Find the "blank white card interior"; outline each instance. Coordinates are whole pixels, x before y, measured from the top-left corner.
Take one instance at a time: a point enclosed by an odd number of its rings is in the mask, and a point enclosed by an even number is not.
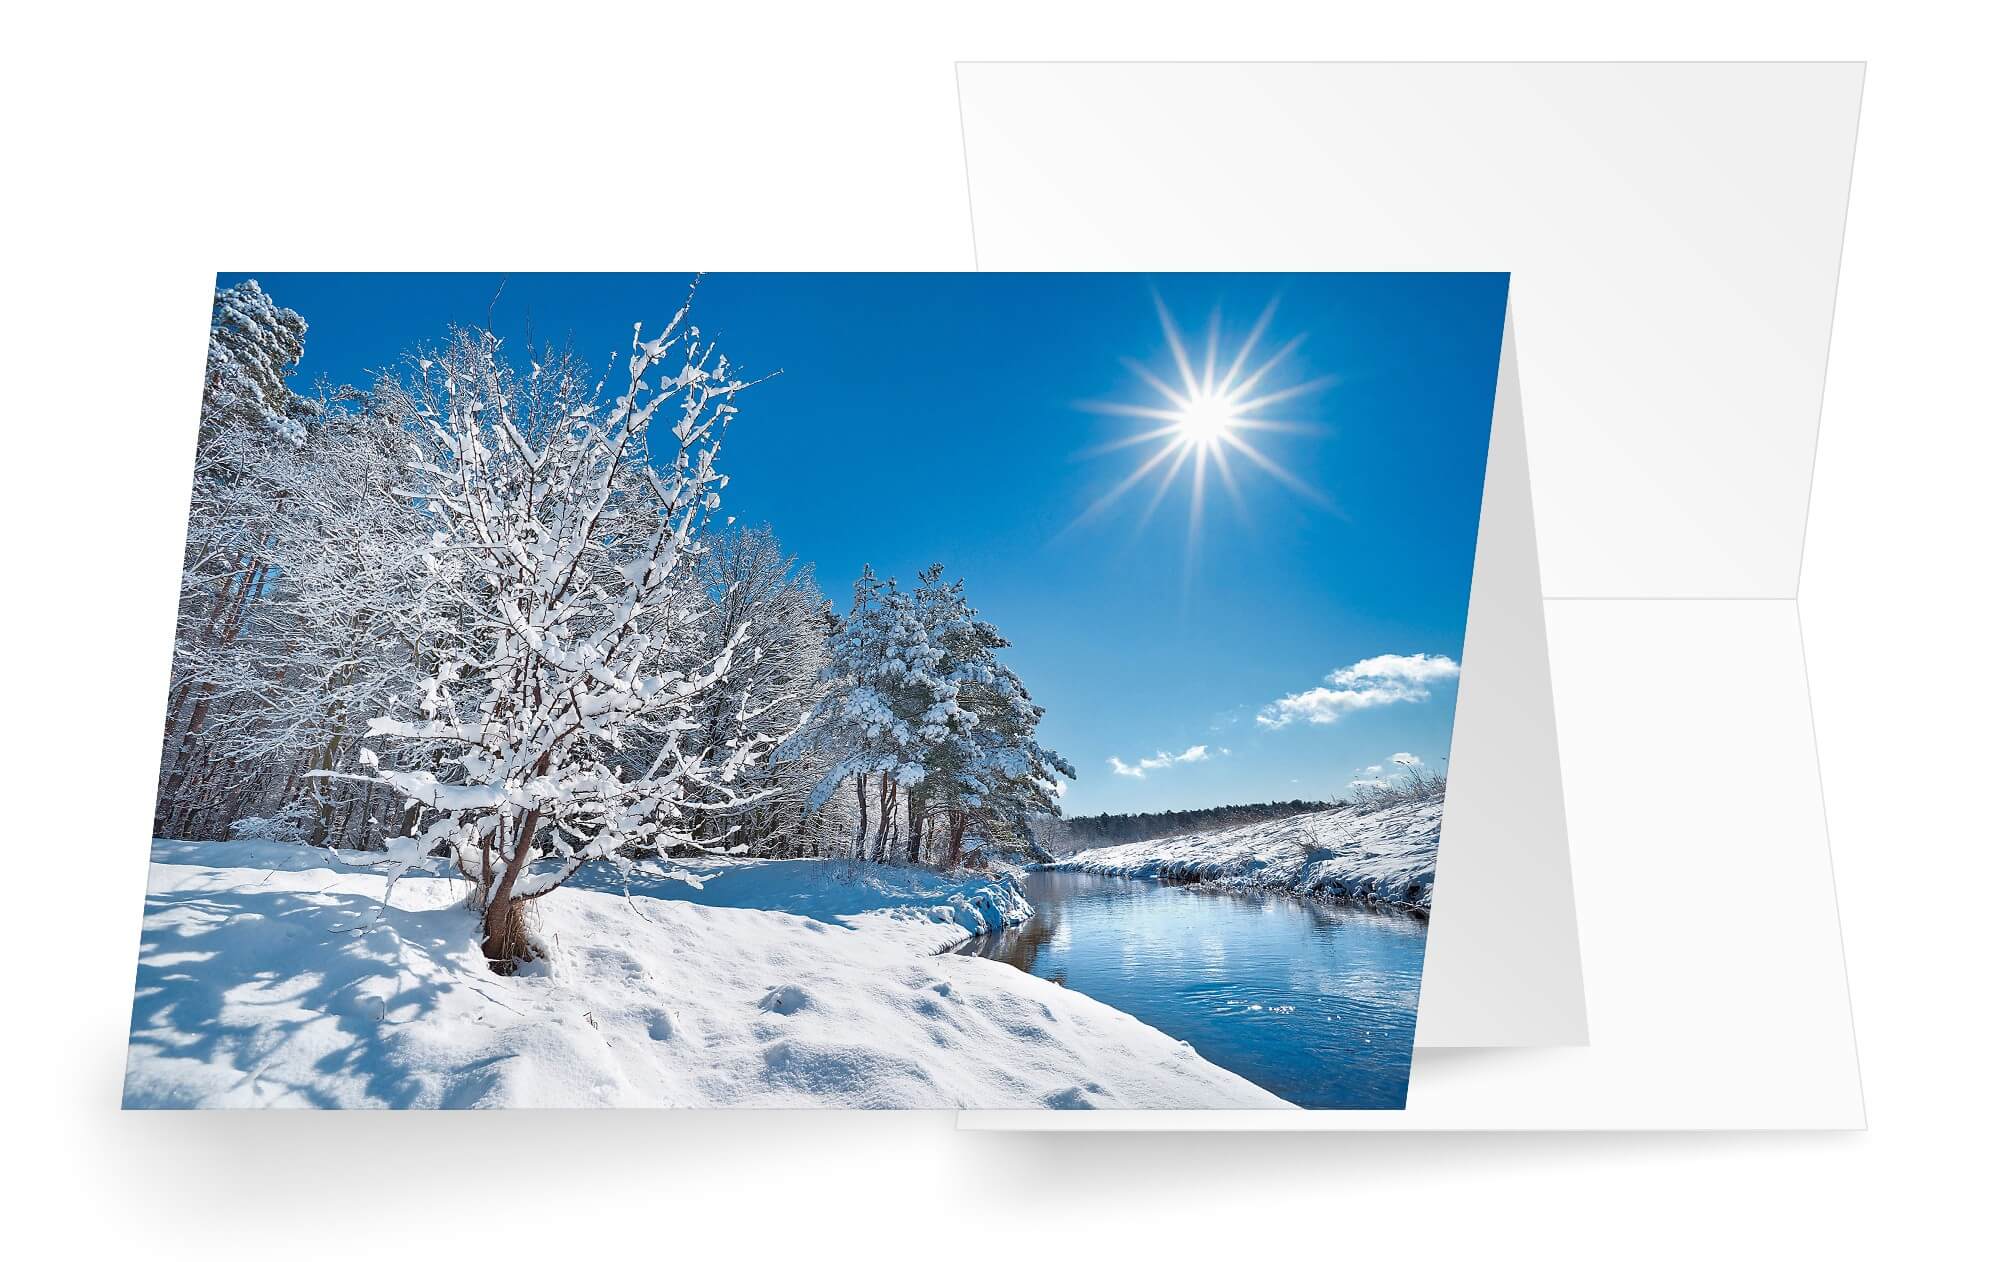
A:
[[[1842,1128],[1862,1125],[1860,1090],[1794,604],[1863,73],[1858,64],[1300,64],[1274,65],[964,64],[959,83],[978,262],[983,269],[1510,271],[1509,328],[1481,541],[1460,715],[1470,741],[1456,752],[1409,1104],[1400,1114],[965,1114],[964,1126],[1273,1127],[1311,1129]],[[1535,613],[1547,619],[1548,691],[1527,665],[1480,684],[1480,658],[1531,660]],[[1539,559],[1539,599],[1498,574],[1521,546]],[[1757,776],[1714,776],[1720,746],[1757,752]],[[1517,374],[1521,449],[1509,454],[1509,379]],[[1574,883],[1574,938],[1544,921],[1569,895]]]

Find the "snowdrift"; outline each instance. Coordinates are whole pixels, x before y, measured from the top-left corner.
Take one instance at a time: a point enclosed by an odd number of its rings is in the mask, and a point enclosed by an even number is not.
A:
[[[720,857],[645,869],[646,875],[631,884],[605,864],[583,870],[571,881],[571,888],[619,893],[642,889],[654,896],[712,907],[730,907],[783,912],[896,938],[914,950],[931,953],[949,950],[970,938],[1029,920],[1034,910],[1017,883],[999,874],[952,877],[924,868],[860,863],[842,860],[763,860]]]
[[[870,868],[825,861],[719,861],[651,871],[630,881],[596,871],[538,901],[536,926],[550,957],[517,977],[496,977],[482,961],[461,882],[434,873],[405,876],[385,907],[380,875],[346,869],[325,852],[271,843],[162,841],[154,844],[124,1095],[128,1107],[285,1106],[359,1107],[634,1106],[845,1107],[1289,1107],[1283,1100],[1204,1060],[1183,1043],[1097,1001],[992,961],[935,952],[1029,914],[1017,887],[1003,878],[950,879],[919,869]]]
[[[1045,866],[1050,869],[1185,883],[1211,883],[1222,887],[1276,889],[1301,894],[1342,897],[1429,911],[1442,816],[1442,801],[1398,805],[1371,811],[1345,806],[1214,832],[1084,850]]]

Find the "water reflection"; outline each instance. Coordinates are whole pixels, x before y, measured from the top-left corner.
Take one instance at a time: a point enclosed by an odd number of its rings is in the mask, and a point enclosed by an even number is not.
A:
[[[1017,929],[968,943],[963,952],[994,959],[1091,995],[1193,1045],[1202,1055],[1296,1103],[1325,1108],[1397,1108],[1404,1103],[1423,953],[1425,921],[1405,914],[1290,896],[1234,894],[1069,873],[1036,872],[1026,878],[1037,916]]]

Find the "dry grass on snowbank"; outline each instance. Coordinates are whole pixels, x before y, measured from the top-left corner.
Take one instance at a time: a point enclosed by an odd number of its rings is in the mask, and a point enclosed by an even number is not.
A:
[[[1053,869],[1180,883],[1210,883],[1226,888],[1274,889],[1299,894],[1345,898],[1427,912],[1430,905],[1443,806],[1441,791],[1434,796],[1390,801],[1380,806],[1349,805],[1227,830],[1085,850],[1046,866]]]

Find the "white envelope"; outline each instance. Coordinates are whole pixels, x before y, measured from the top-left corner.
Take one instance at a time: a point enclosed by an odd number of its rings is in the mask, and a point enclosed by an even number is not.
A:
[[[963,1114],[960,1125],[990,1127],[1289,1127],[1355,1129],[1854,1128],[1863,1115],[1795,600],[1862,76],[1856,64],[964,64],[959,74],[977,260],[984,269],[1509,271],[1513,276],[1409,1106],[1394,1114]]]

